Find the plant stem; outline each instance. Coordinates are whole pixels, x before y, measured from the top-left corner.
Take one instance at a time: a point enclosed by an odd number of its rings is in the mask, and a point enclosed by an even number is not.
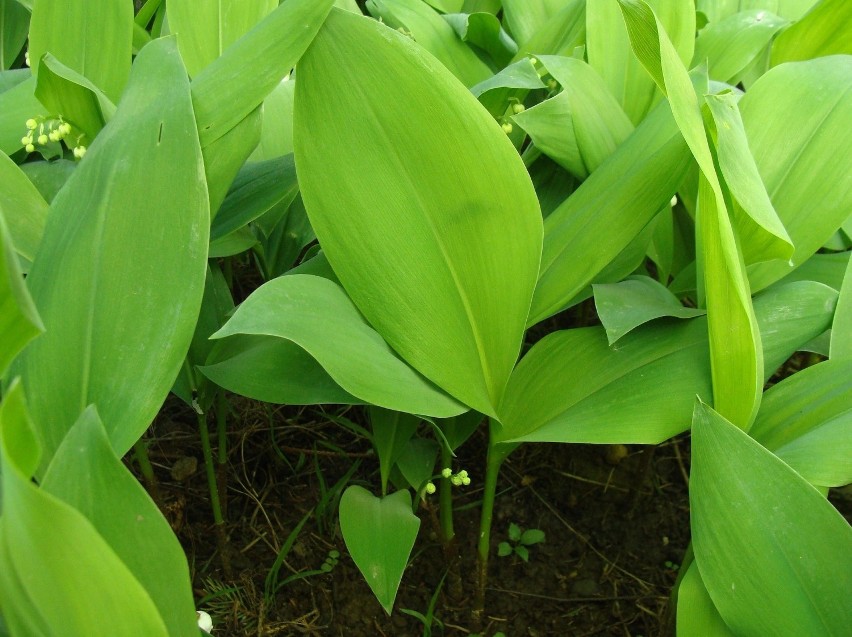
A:
[[[231,577],[230,560],[227,551],[227,543],[224,528],[224,520],[222,513],[215,470],[210,442],[206,415],[198,413],[197,417],[208,484],[213,515],[217,538],[217,543],[224,571],[229,578]]]
[[[480,522],[480,531],[478,545],[478,569],[477,586],[472,613],[473,624],[476,631],[481,630],[484,614],[485,590],[487,582],[488,561],[490,552],[490,539],[494,505],[496,497],[496,490],[500,467],[505,459],[519,445],[493,442],[494,426],[492,422],[487,458],[483,498]]]
[[[450,599],[457,602],[463,598],[463,589],[460,571],[460,557],[458,543],[455,537],[453,518],[452,484],[449,478],[441,477],[439,485],[440,533],[447,569],[447,593]],[[452,453],[446,445],[441,445],[441,468],[451,467],[452,459]]]
[[[138,464],[149,493],[157,505],[160,506],[162,502],[159,488],[159,484],[155,474],[147,452],[147,444],[144,439],[140,438],[134,445],[134,450],[135,458]]]
[[[216,395],[216,407],[215,411],[216,415],[217,431],[217,464],[216,471],[217,485],[220,502],[220,508],[223,520],[227,515],[227,428],[228,402],[223,391],[219,389]]]

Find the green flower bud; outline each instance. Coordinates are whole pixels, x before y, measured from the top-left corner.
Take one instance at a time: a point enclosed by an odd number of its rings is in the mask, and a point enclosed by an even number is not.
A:
[[[60,141],[61,137],[59,131],[55,130],[50,132],[48,136],[50,141],[56,142]]]
[[[467,477],[468,477],[468,473],[466,470],[462,470],[457,474],[463,479]]]
[[[470,485],[471,481],[472,480],[468,477],[466,476],[462,478],[462,484],[463,486],[467,486]]]
[[[450,468],[444,468],[441,473],[442,477],[445,478],[450,478],[452,474],[452,472]]]
[[[425,492],[430,495],[434,494],[436,492],[436,488],[434,484],[432,482],[428,482],[425,487]]]
[[[63,137],[71,133],[71,125],[66,122],[63,122],[59,127],[60,132]]]
[[[31,118],[26,121],[26,128],[30,130],[34,130],[37,126],[37,122],[35,119]]]
[[[48,135],[43,134],[39,135],[38,140],[37,140],[40,145],[45,145],[49,142]]]
[[[508,122],[505,123],[501,125],[503,130],[506,134],[510,134],[512,132],[513,128],[512,124]]]
[[[22,145],[26,145],[32,143],[32,138],[28,136],[25,136],[21,138],[21,143]]]
[[[512,105],[512,110],[515,114],[519,114],[525,110],[525,106],[520,103],[516,103]]]
[[[35,148],[35,146],[31,143],[30,143],[25,146],[25,150],[29,153],[34,152]]]
[[[455,486],[461,486],[462,484],[462,479],[461,477],[457,475],[453,475],[450,479],[452,484]]]
[[[79,145],[81,146],[76,146],[73,150],[73,154],[76,158],[81,159],[83,158],[86,153],[86,149],[87,150],[85,146]]]

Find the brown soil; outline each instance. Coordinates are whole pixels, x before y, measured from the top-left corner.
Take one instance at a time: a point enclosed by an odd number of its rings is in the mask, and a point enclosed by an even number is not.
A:
[[[359,483],[374,491],[378,482],[378,463],[367,440],[337,423],[341,417],[360,420],[358,408],[276,408],[233,396],[227,472],[226,560],[218,550],[194,414],[175,399],[170,401],[149,433],[150,457],[157,473],[160,502],[188,554],[198,606],[214,615],[215,635],[428,636],[421,621],[400,611],[405,608],[425,614],[446,569],[434,522],[436,502],[420,507],[421,531],[390,618],[386,616],[348,555],[337,525],[335,486],[355,461],[360,464],[347,484]],[[501,631],[508,637],[558,635],[659,635],[664,624],[669,595],[690,537],[687,488],[688,438],[680,437],[651,451],[631,446],[622,460],[609,448],[583,445],[523,445],[503,465],[496,504],[484,636]],[[468,469],[474,482],[456,497],[456,530],[462,550],[463,599],[451,601],[442,589],[435,607],[432,635],[470,635],[474,577],[480,491],[475,487],[484,470],[485,429],[481,430],[459,451],[458,466]],[[279,581],[294,574],[319,571],[333,549],[341,553],[330,573],[317,573],[289,582],[273,598],[264,600],[264,582],[286,538],[305,515],[309,516],[280,569]],[[496,555],[496,544],[506,538],[509,523],[545,531],[546,541],[530,548],[530,562]]]

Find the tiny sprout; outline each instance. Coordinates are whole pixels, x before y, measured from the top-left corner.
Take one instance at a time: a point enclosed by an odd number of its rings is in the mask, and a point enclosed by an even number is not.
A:
[[[512,111],[516,114],[522,113],[525,109],[524,105],[520,103],[516,103],[512,105]]]
[[[28,143],[25,147],[25,150],[29,153],[34,152],[35,148],[35,147],[32,143]]]
[[[45,145],[47,144],[49,140],[48,136],[43,133],[39,135],[37,140],[40,145]]]
[[[26,121],[26,128],[30,130],[34,130],[37,126],[38,124],[36,120],[32,118],[31,118]]]
[[[510,134],[512,132],[513,128],[512,124],[508,122],[505,123],[501,125],[503,130],[506,134]]]
[[[425,489],[426,494],[432,495],[436,492],[436,488],[434,484],[431,481],[426,484]]]
[[[444,468],[441,473],[442,477],[445,478],[450,478],[452,474],[452,472],[450,468]]]

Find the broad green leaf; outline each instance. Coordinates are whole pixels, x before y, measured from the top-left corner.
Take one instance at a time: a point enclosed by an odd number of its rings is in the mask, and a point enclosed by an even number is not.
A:
[[[457,13],[461,11],[465,0],[422,0],[442,13]]]
[[[716,22],[736,13],[743,11],[755,9],[765,10],[788,20],[798,20],[819,0],[696,0],[696,9],[705,14],[711,23]]]
[[[807,368],[787,378],[767,391],[757,418],[749,434],[762,445],[780,457],[812,484],[823,486],[842,486],[852,481],[852,469],[849,428],[852,423],[852,364],[848,361],[829,360]]]
[[[852,204],[852,193],[847,162],[837,160],[852,144],[852,128],[847,124],[852,118],[852,56],[833,56],[810,61],[786,64],[772,69],[754,83],[739,104],[750,149],[769,196],[795,247],[791,263],[776,261],[749,265],[748,274],[753,290],[759,290],[786,275],[816,252],[848,217]],[[747,264],[752,264],[746,250],[744,256]]]
[[[34,0],[29,33],[29,54],[31,64],[34,68],[43,55],[49,52],[63,64],[85,77],[106,94],[113,103],[117,103],[128,80],[131,63],[133,32],[133,4],[124,0]]]
[[[404,450],[406,445],[414,434],[421,419],[412,415],[372,406],[369,409],[373,445],[379,458],[382,492],[387,493],[387,484],[391,469]]]
[[[738,239],[743,246],[742,250],[749,253],[755,260],[788,259],[793,255],[794,247],[769,198],[751,154],[734,94],[728,92],[717,95],[707,95],[704,99],[713,120],[713,132],[720,171],[734,201],[733,205]]]
[[[439,444],[433,439],[414,437],[407,441],[397,461],[397,467],[404,481],[404,486],[413,488],[416,492],[423,488],[428,480],[435,475],[435,468],[440,448]]]
[[[492,72],[470,47],[464,44],[451,25],[433,9],[419,0],[368,0],[367,7],[374,16],[382,18],[389,26],[408,32],[417,43],[437,58],[443,66],[451,72],[466,86],[472,86],[491,76]]]
[[[471,88],[471,93],[476,96],[485,108],[496,118],[502,117],[509,105],[509,99],[513,97],[520,101],[531,89],[542,89],[546,88],[539,75],[535,66],[529,58],[524,58],[503,69],[498,73]]]
[[[504,19],[510,31],[518,43],[526,43],[541,29],[547,25],[564,5],[564,0],[503,0]]]
[[[518,42],[519,46],[518,52],[515,56],[516,60],[524,56],[544,54],[553,55],[573,55],[577,49],[585,44],[586,27],[585,23],[586,11],[586,2],[582,0],[568,0],[561,3],[562,7],[527,41]]]
[[[462,12],[466,13],[487,12],[495,15],[500,11],[502,3],[501,0],[464,0]]]
[[[310,405],[315,404],[362,404],[361,400],[353,396],[341,388],[312,356],[294,342],[272,337],[237,335],[218,341],[212,350],[204,366],[198,368],[200,372],[219,386],[235,393],[265,402],[280,404]]]
[[[223,135],[202,148],[204,167],[209,197],[211,216],[214,220],[237,174],[260,140],[262,120],[261,108],[258,107]]]
[[[837,292],[829,287],[813,281],[800,281],[787,284],[777,284],[757,295],[753,300],[763,347],[763,380],[767,381],[792,354],[801,349],[804,345],[830,328],[837,299]]]
[[[264,284],[243,302],[226,325],[211,337],[218,338],[239,334],[271,336],[292,341],[304,349],[322,365],[333,379],[345,390],[363,400],[392,410],[446,417],[463,412],[465,408],[439,390],[398,358],[377,332],[367,324],[339,286],[323,278],[306,275],[293,275],[275,279]]]
[[[360,486],[349,486],[340,499],[339,513],[341,532],[350,555],[385,611],[390,615],[402,576],[419,530],[420,520],[412,513],[410,496],[407,490],[401,490],[383,498],[377,498]]]
[[[278,0],[170,0],[167,5],[169,25],[171,32],[177,35],[179,49],[189,74],[193,77],[217,58],[232,44],[279,5]],[[257,60],[265,60],[261,56]]]
[[[31,340],[44,330],[41,320],[24,283],[24,280],[5,219],[4,206],[0,203],[0,344],[0,378],[4,375],[11,362],[26,345]]]
[[[71,160],[59,159],[51,161],[31,161],[24,164],[19,167],[36,188],[39,193],[47,203],[51,202],[73,172],[78,162]]]
[[[597,313],[606,330],[608,344],[611,345],[634,328],[651,320],[662,317],[691,318],[705,314],[705,311],[683,306],[676,296],[660,283],[646,276],[631,276],[626,280],[613,284],[598,284],[593,286]]]
[[[848,260],[846,270],[840,291],[832,329],[830,356],[831,360],[852,360],[852,260]]]
[[[513,116],[513,120],[529,134],[536,146],[579,178],[585,178],[599,166],[633,132],[633,125],[609,92],[601,79],[589,65],[577,59],[553,56],[540,56],[540,60],[554,78],[564,87],[561,93],[555,97]]]
[[[95,408],[91,406],[85,410],[63,441],[50,464],[42,482],[43,491],[73,507],[86,518],[148,593],[169,629],[169,635],[197,637],[197,624],[193,618],[194,603],[186,557],[180,544],[160,511],[142,486],[115,454]]]
[[[36,82],[33,76],[0,93],[0,114],[0,151],[10,156],[25,146],[21,141],[26,131],[25,122],[30,118],[42,117],[48,115],[46,110],[33,94]]]
[[[247,33],[235,42],[192,80],[192,96],[202,147],[206,147],[233,129],[259,106],[295,65],[316,34],[333,4],[333,0],[287,0]]]
[[[208,252],[208,258],[220,258],[234,256],[245,252],[258,245],[259,241],[250,228],[244,226],[218,239],[211,241]]]
[[[627,139],[572,195],[547,217],[544,224],[545,234],[541,268],[529,320],[531,325],[560,311],[604,269],[671,200],[689,166],[689,152],[666,104],[661,104],[635,130]]]
[[[777,33],[789,22],[763,9],[753,9],[736,13],[717,22],[713,22],[705,29],[701,31],[696,41],[691,67],[706,63],[708,67],[708,74],[711,79],[732,83],[766,48]]]
[[[689,566],[677,589],[677,619],[676,628],[678,637],[735,637],[719,614],[713,603],[702,580],[697,564],[693,561]]]
[[[609,348],[603,328],[589,328],[564,330],[550,334],[536,344],[520,362],[512,376],[500,410],[502,427],[494,439],[499,442],[546,441],[551,442],[656,444],[688,428],[695,395],[709,397],[711,393],[706,324],[703,320],[683,322],[661,321],[637,329]]]
[[[462,41],[471,43],[488,53],[498,68],[502,68],[509,64],[518,50],[518,46],[514,41],[503,29],[495,15],[483,12],[470,14],[456,13],[444,16],[445,20],[452,26],[458,36]]]
[[[250,162],[245,164],[236,177],[211,227],[211,241],[221,238],[253,221],[273,207],[283,201],[288,207],[297,194],[298,186],[292,153],[281,157],[260,162]]]
[[[39,72],[35,89],[35,95],[44,106],[52,113],[60,114],[78,131],[84,133],[87,139],[86,145],[91,142],[115,112],[115,107],[102,91],[86,78],[63,64],[47,52],[39,63]],[[67,141],[73,147],[74,130]]]
[[[632,122],[637,125],[661,98],[660,92],[642,68],[640,62],[631,52],[630,40],[616,0],[599,0],[587,4],[587,49],[589,64],[597,71]],[[694,46],[695,18],[694,4],[692,0],[673,2],[669,0],[653,0],[650,4],[673,44],[675,57],[685,64],[692,59]]]
[[[260,161],[276,158],[293,152],[293,111],[294,105],[295,79],[285,75],[284,79],[270,92],[263,102],[263,121],[260,141],[249,160]]]
[[[697,403],[692,431],[692,462],[690,486],[691,525],[696,563],[714,604],[734,635],[845,635],[849,625],[848,592],[852,586],[852,529],[827,500],[786,464],[706,405]]]
[[[774,285],[782,285],[789,282],[800,281],[816,281],[840,291],[846,270],[852,256],[852,252],[848,251],[841,253],[818,253],[811,256],[800,266],[786,275]]]
[[[15,0],[0,0],[0,70],[9,69],[18,57],[26,41],[29,27],[29,12],[19,3]]]
[[[4,92],[27,80],[31,77],[31,72],[29,68],[19,68],[21,69],[7,70],[0,70],[0,93]]]
[[[700,265],[703,269],[703,289],[706,299],[714,393],[714,404],[718,411],[743,428],[750,426],[758,407],[762,390],[762,349],[744,266],[731,223],[704,126],[698,100],[690,78],[671,41],[650,6],[642,0],[618,0],[623,14],[634,52],[653,79],[669,98],[674,118],[699,167],[697,231],[699,246]]]
[[[15,251],[29,262],[33,260],[43,233],[48,210],[48,205],[32,183],[17,165],[4,154],[0,152],[0,181],[4,185],[0,190],[0,209],[5,217],[8,234],[7,240],[11,241]]]
[[[295,112],[296,162],[302,195],[312,225],[328,259],[352,299],[371,324],[410,365],[459,400],[483,413],[493,414],[518,354],[540,259],[541,217],[533,188],[520,157],[497,123],[450,73],[411,40],[374,21],[335,10],[300,63]],[[388,86],[408,98],[388,102]]]
[[[47,333],[24,352],[13,368],[29,387],[30,410],[44,440],[47,461],[85,407],[94,403],[102,415],[117,455],[125,453],[149,425],[177,375],[193,333],[203,290],[209,227],[208,203],[185,71],[173,40],[163,39],[145,47],[136,60],[132,77],[116,115],[97,137],[83,161],[53,201],[39,252],[27,280]]]
[[[771,64],[775,66],[782,63],[838,54],[852,54],[852,4],[844,0],[821,0],[800,20],[781,33],[773,44],[771,54]]]
[[[145,635],[165,637],[169,634],[151,598],[126,566],[88,520],[78,511],[34,484],[30,478],[38,463],[38,439],[28,416],[21,383],[15,381],[5,394],[0,410],[0,463],[2,467],[3,515],[0,519],[0,572],[0,606],[7,617],[25,616],[29,627],[38,626],[40,632],[27,634],[62,635],[91,635],[108,628],[109,634],[124,637]]]

